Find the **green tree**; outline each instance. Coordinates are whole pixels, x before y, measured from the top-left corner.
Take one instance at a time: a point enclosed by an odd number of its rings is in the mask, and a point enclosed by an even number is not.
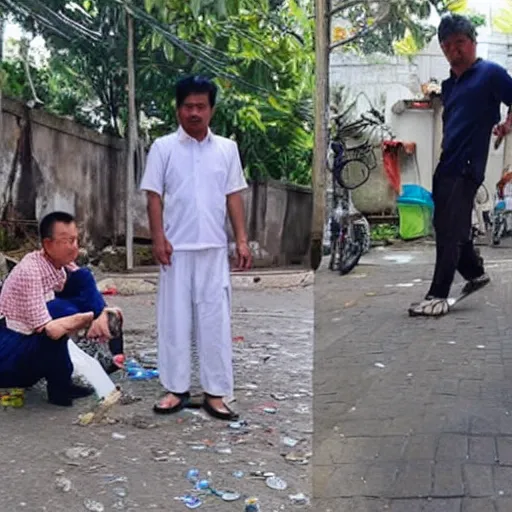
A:
[[[468,15],[478,27],[486,24],[485,16],[469,10],[467,6],[467,0],[392,0],[388,2],[373,2],[344,0],[336,4],[333,10],[342,19],[346,20],[344,30],[335,27],[333,49],[341,45],[344,49],[366,54],[371,54],[377,52],[391,55],[396,54],[413,55],[425,47],[435,34],[437,29],[426,21],[434,11],[441,15],[447,12],[460,12]]]
[[[236,2],[193,2],[146,0],[143,6],[137,1],[132,3],[137,29],[136,79],[138,107],[149,115],[158,115],[164,122],[152,132],[153,137],[175,126],[175,110],[173,102],[173,87],[176,80],[185,74],[202,73],[215,77],[222,91],[214,126],[220,134],[234,137],[239,141],[243,159],[251,176],[270,176],[278,179],[285,178],[304,183],[309,181],[312,140],[311,131],[311,104],[313,64],[311,22],[308,13],[293,2],[257,2],[249,0]],[[50,0],[47,5],[56,13],[65,12],[88,31],[84,37],[71,42],[53,27],[20,17],[26,28],[42,34],[54,56],[53,64],[71,80],[85,82],[101,102],[97,117],[115,133],[123,135],[126,118],[125,65],[126,36],[121,3],[111,0],[88,1],[68,14],[64,1]]]

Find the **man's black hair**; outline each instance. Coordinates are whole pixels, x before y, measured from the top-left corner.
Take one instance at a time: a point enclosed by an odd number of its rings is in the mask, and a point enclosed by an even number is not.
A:
[[[218,87],[206,77],[195,75],[197,76],[190,76],[180,80],[176,86],[176,102],[178,108],[182,106],[186,98],[191,94],[208,94],[209,102],[212,108],[215,106]]]
[[[476,29],[472,22],[465,16],[453,13],[449,13],[442,16],[438,29],[438,38],[440,43],[443,43],[449,37],[455,34],[461,34],[465,35],[474,42],[476,42],[477,34]]]
[[[53,230],[56,223],[60,222],[68,225],[72,223],[76,222],[74,216],[65,212],[57,211],[46,215],[41,221],[39,227],[39,233],[41,241],[48,238],[52,238],[53,234]]]

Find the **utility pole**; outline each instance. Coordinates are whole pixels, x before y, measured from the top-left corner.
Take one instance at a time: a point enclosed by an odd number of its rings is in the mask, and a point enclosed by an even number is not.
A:
[[[126,217],[125,224],[126,264],[127,270],[132,270],[134,266],[133,233],[133,201],[135,181],[135,159],[134,159],[137,137],[137,117],[135,95],[134,40],[134,22],[132,14],[127,10],[126,18],[127,20],[127,32],[128,36],[127,55],[128,91],[128,135],[126,187]]]
[[[315,0],[315,56],[316,60],[315,73],[316,90],[315,95],[315,140],[313,160],[312,182],[313,188],[313,212],[311,230],[310,263],[312,269],[317,270],[321,263],[323,252],[323,236],[325,220],[325,176],[327,163],[328,141],[329,103],[330,21],[330,0]]]

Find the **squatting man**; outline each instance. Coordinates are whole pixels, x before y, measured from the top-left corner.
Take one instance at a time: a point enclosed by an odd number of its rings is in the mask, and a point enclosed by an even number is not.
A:
[[[229,214],[235,238],[238,269],[243,270],[251,267],[251,253],[246,235],[242,191],[247,188],[237,145],[234,141],[214,134],[209,127],[216,101],[217,87],[204,77],[193,76],[181,80],[176,87],[176,102],[179,127],[177,131],[156,140],[150,149],[141,189],[147,192],[147,205],[154,255],[161,267],[160,271],[157,312],[158,348],[158,366],[161,382],[168,392],[154,407],[155,413],[170,414],[193,405],[190,399],[191,363],[191,343],[194,332],[198,348],[201,384],[204,392],[203,406],[206,412],[218,419],[235,420],[239,416],[226,405],[224,398],[233,395],[230,275],[226,221]]]

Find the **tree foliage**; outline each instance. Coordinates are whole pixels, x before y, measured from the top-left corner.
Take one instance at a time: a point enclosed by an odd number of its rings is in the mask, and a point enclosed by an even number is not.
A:
[[[175,111],[173,91],[176,80],[187,74],[200,73],[214,78],[220,88],[220,99],[214,121],[216,132],[239,141],[243,160],[251,177],[265,176],[305,183],[309,183],[312,142],[311,98],[313,86],[313,46],[311,13],[293,1],[219,0],[195,0],[185,3],[180,0],[131,0],[129,9],[136,21],[136,53],[135,57],[138,110],[148,116],[158,117],[162,122],[153,129],[151,135],[155,136],[175,128]],[[88,111],[88,125],[123,136],[126,123],[126,3],[120,0],[84,0],[80,5],[60,0],[48,0],[37,12],[44,16],[44,22],[20,9],[21,4],[34,4],[34,0],[20,0],[10,11],[26,30],[43,36],[52,55],[48,70],[32,71],[36,76],[37,93],[49,110],[83,119]],[[19,62],[6,69],[10,77],[4,90],[27,98],[29,94]],[[55,30],[55,19],[71,19],[71,25]],[[78,84],[74,95],[69,84]],[[69,39],[76,32],[81,36]],[[0,0],[1,6],[10,0]]]
[[[437,29],[427,22],[433,11],[441,15],[447,12],[457,12],[467,14],[477,26],[485,25],[485,17],[468,9],[467,0],[411,0],[361,1],[342,0],[334,3],[333,11],[338,19],[334,32],[334,40],[333,48],[340,47],[363,54],[380,53],[391,55],[396,54],[411,56],[419,52],[432,39]],[[340,23],[346,25],[340,30]]]

